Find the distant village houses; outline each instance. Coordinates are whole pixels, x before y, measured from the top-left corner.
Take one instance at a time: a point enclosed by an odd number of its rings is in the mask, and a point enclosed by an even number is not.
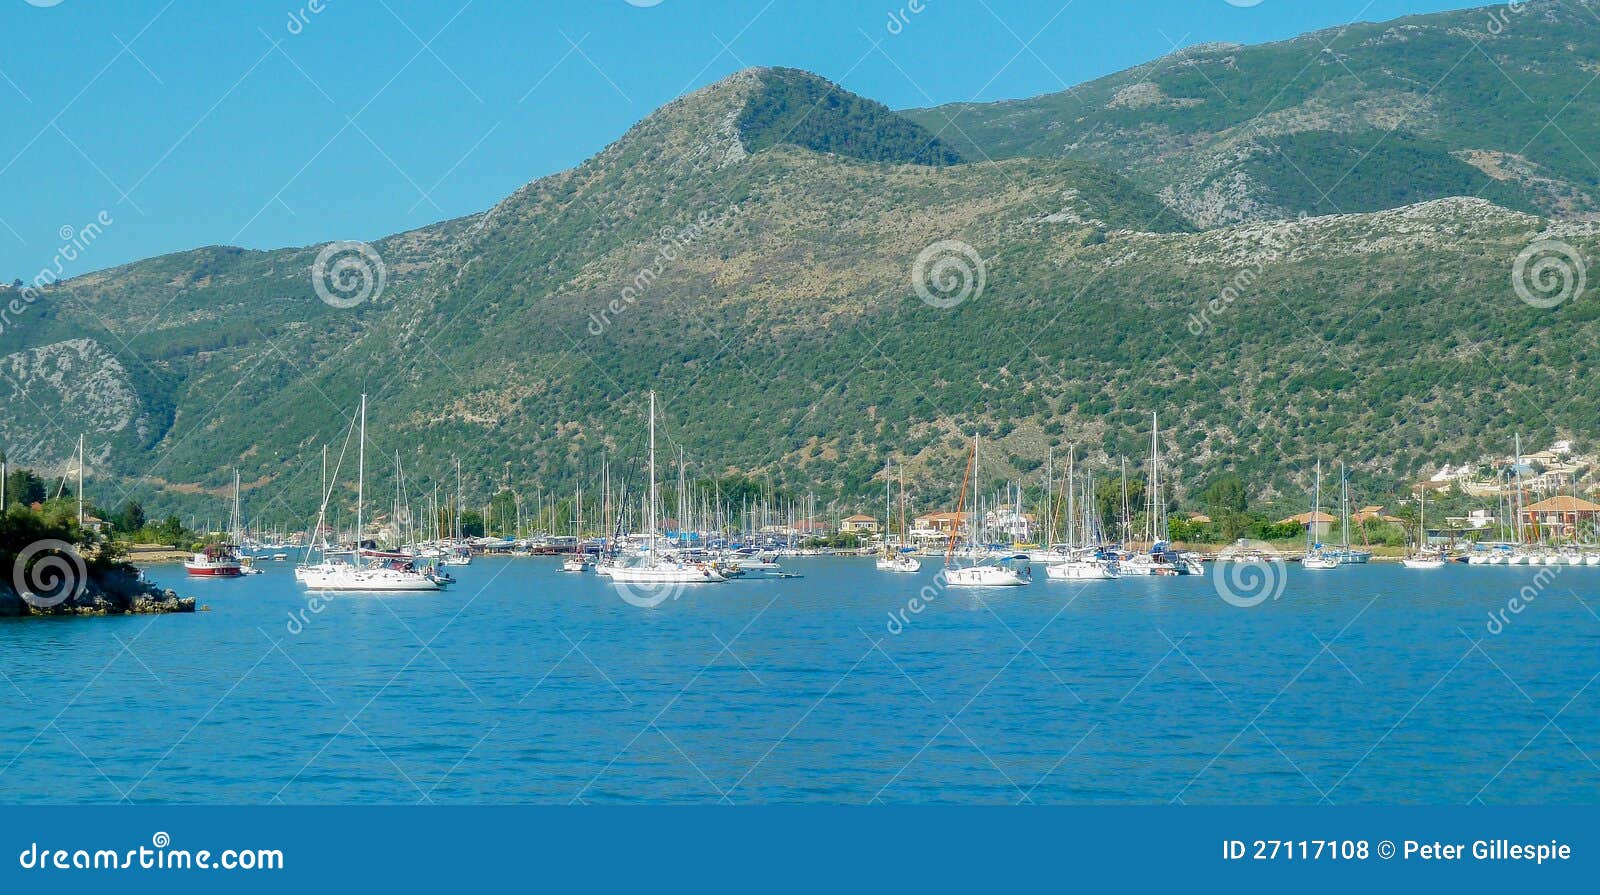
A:
[[[840,527],[841,532],[861,534],[878,534],[881,530],[881,524],[876,517],[864,514],[856,514],[842,520]]]
[[[1294,524],[1298,525],[1303,529],[1312,527],[1312,537],[1319,539],[1325,538],[1338,520],[1333,516],[1327,513],[1319,511],[1315,513],[1308,512],[1295,515],[1279,520],[1277,524],[1282,525]]]
[[[1533,534],[1538,541],[1548,538],[1571,538],[1584,529],[1593,530],[1600,519],[1600,504],[1581,498],[1568,495],[1559,495],[1535,503],[1523,509],[1524,522],[1534,528]]]

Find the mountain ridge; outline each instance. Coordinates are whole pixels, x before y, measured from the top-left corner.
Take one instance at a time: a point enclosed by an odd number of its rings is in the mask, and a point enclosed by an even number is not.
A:
[[[1435,198],[1393,209],[1232,224],[1201,230],[1147,188],[1090,160],[1029,157],[955,161],[908,146],[905,127],[887,124],[877,103],[833,96],[838,86],[810,75],[802,94],[823,97],[835,113],[801,142],[850,150],[824,153],[760,129],[766,145],[752,152],[738,127],[752,103],[774,102],[765,120],[793,120],[768,78],[792,88],[793,69],[748,69],[666,104],[581,165],[529,182],[486,211],[374,241],[387,288],[352,308],[321,301],[310,273],[323,245],[264,251],[216,248],[164,256],[58,284],[23,328],[0,333],[0,358],[87,338],[121,367],[145,426],[99,427],[90,452],[114,491],[195,513],[237,465],[266,510],[298,522],[315,499],[319,445],[339,442],[361,393],[372,395],[370,486],[380,494],[397,453],[414,486],[441,479],[458,454],[479,498],[508,483],[526,494],[593,476],[601,455],[626,468],[642,449],[644,391],[662,393],[665,439],[685,449],[694,475],[737,475],[859,501],[889,463],[905,463],[918,500],[931,503],[956,490],[964,439],[977,429],[993,444],[991,474],[1033,475],[1050,447],[1104,464],[1148,450],[1148,409],[1161,409],[1177,486],[1190,492],[1221,471],[1247,473],[1261,496],[1291,491],[1314,455],[1337,446],[1358,470],[1393,481],[1438,455],[1458,461],[1486,450],[1509,419],[1531,435],[1580,433],[1597,424],[1593,387],[1573,373],[1590,360],[1600,321],[1583,301],[1539,312],[1508,295],[1512,262],[1532,239],[1553,233],[1592,253],[1598,238],[1588,224],[1548,220],[1471,198]],[[89,414],[41,415],[8,395],[0,433],[17,461],[59,465]],[[947,307],[916,274],[926,252],[965,246],[929,261],[965,265],[974,288]],[[1515,361],[1515,390],[1486,388],[1476,354]],[[1530,393],[1584,399],[1560,419],[1530,412]],[[1249,289],[1190,326],[1247,273]],[[1444,414],[1444,384],[1471,399]],[[17,437],[45,426],[49,443]]]
[[[1584,94],[1600,56],[1599,14],[1593,0],[1534,0],[1526,3],[1405,17],[1387,22],[1357,23],[1261,45],[1201,45],[1053,94],[995,104],[963,103],[903,111],[971,157],[994,158],[1069,154],[1123,170],[1202,226],[1286,217],[1312,210],[1290,187],[1334,190],[1337,174],[1311,178],[1291,164],[1275,164],[1285,139],[1309,134],[1333,142],[1365,129],[1378,135],[1357,142],[1362,161],[1350,167],[1401,182],[1420,156],[1381,137],[1387,133],[1423,146],[1429,163],[1445,167],[1473,193],[1491,193],[1501,203],[1560,217],[1600,214],[1600,180],[1581,148],[1598,135],[1593,125],[1600,103]],[[1498,165],[1479,164],[1484,153],[1516,157],[1520,175]],[[1540,110],[1560,121],[1548,128]]]

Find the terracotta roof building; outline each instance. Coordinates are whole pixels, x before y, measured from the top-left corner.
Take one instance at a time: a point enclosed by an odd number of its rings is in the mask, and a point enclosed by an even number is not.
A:
[[[880,524],[878,518],[865,514],[856,514],[842,520],[841,525],[841,531],[848,532],[864,532],[875,533],[880,530]]]
[[[1295,515],[1278,521],[1278,525],[1296,524],[1304,528],[1313,528],[1313,536],[1320,538],[1326,536],[1337,519],[1328,513],[1319,511],[1314,514],[1310,512]]]
[[[1562,495],[1545,499],[1524,508],[1524,521],[1534,527],[1536,537],[1541,539],[1546,536],[1563,537],[1573,537],[1580,526],[1593,527],[1600,518],[1600,505],[1578,497]]]

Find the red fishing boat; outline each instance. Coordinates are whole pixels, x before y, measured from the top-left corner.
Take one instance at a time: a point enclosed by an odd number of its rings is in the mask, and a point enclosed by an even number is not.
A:
[[[196,553],[183,563],[188,575],[204,577],[235,577],[243,574],[243,565],[237,552],[231,545],[211,545]]]

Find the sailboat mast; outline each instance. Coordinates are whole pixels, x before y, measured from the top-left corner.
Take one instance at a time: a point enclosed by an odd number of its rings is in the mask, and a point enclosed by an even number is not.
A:
[[[1068,464],[1067,541],[1069,548],[1078,546],[1078,537],[1076,513],[1075,445],[1070,448]]]
[[[958,492],[958,500],[955,518],[951,521],[950,532],[945,559],[946,569],[950,568],[952,558],[958,534],[957,527],[965,500],[967,482],[971,478],[976,457],[977,439],[975,434],[973,447],[968,462],[961,488]]]
[[[358,499],[356,515],[356,555],[359,559],[363,529],[364,474],[365,438],[367,395],[363,393],[361,397],[360,412],[360,438],[358,444]]]
[[[1315,474],[1312,511],[1307,528],[1307,543],[1309,548],[1313,545],[1318,514],[1320,513],[1320,458],[1317,459]]]
[[[971,475],[973,490],[973,502],[970,527],[969,548],[975,559],[979,532],[978,523],[980,508],[978,475]],[[980,437],[975,433],[973,453],[973,470],[976,474],[978,467],[978,455],[980,447]]]
[[[647,529],[649,544],[649,554],[653,566],[656,554],[656,515],[657,487],[655,463],[656,440],[655,425],[656,393],[652,390],[649,396],[649,459],[648,464],[649,486],[649,503]]]
[[[1347,472],[1344,463],[1341,459],[1340,466],[1341,492],[1341,506],[1342,544],[1345,548],[1349,548],[1351,544],[1349,533],[1349,494]]]
[[[1043,517],[1045,521],[1044,548],[1048,549],[1054,542],[1054,518],[1052,514],[1053,480],[1053,445],[1047,451],[1044,494],[1042,505]]]
[[[1151,458],[1148,488],[1149,492],[1146,497],[1147,507],[1147,536],[1153,545],[1160,539],[1159,528],[1159,521],[1157,517],[1160,491],[1159,444],[1157,414],[1152,411],[1152,439]]]
[[[1425,518],[1427,488],[1425,486],[1421,493],[1421,498],[1419,506],[1418,552],[1419,556],[1423,551],[1423,547],[1426,535]]]
[[[891,480],[889,468],[886,462],[885,473],[885,517],[883,527],[883,551],[886,556],[890,553],[888,546],[888,534],[892,517],[891,502]]]
[[[1121,504],[1120,509],[1121,513],[1119,539],[1124,541],[1131,538],[1131,527],[1128,483],[1127,472],[1127,463],[1126,456],[1120,458],[1121,472]]]
[[[899,467],[900,491],[900,547],[904,550],[907,546],[907,523],[905,511],[905,493],[903,464]]]
[[[1520,433],[1516,433],[1515,438],[1515,455],[1512,470],[1516,477],[1515,500],[1513,511],[1515,515],[1516,539],[1519,546],[1526,543],[1524,529],[1522,505],[1523,501],[1521,462]]]
[[[77,490],[77,521],[80,528],[84,525],[85,519],[84,494],[84,435],[80,434],[78,449]]]

